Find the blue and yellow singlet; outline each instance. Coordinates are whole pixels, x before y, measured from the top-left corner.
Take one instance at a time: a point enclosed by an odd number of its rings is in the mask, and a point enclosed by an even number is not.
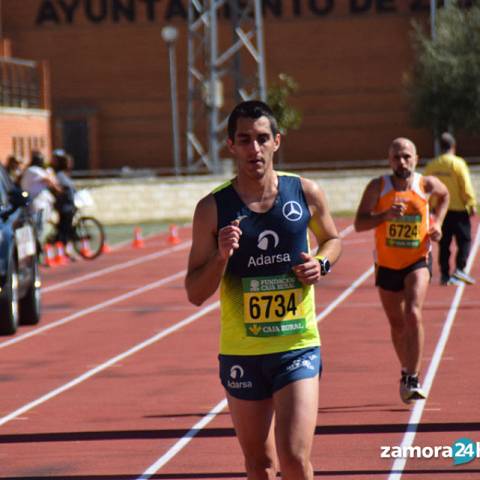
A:
[[[240,227],[242,231],[239,247],[229,260],[220,287],[221,309],[220,354],[253,355],[275,353],[320,345],[315,315],[314,287],[301,284],[292,272],[292,266],[301,263],[300,252],[309,252],[307,228],[311,217],[299,176],[278,172],[278,195],[271,209],[264,213],[255,213],[246,206],[234,189],[231,180],[213,191],[218,213],[218,229],[230,224],[234,219],[241,219]]]

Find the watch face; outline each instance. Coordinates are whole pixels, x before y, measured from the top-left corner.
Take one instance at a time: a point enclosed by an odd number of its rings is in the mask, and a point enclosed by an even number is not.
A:
[[[330,263],[328,259],[325,259],[324,262],[324,266],[325,274],[330,272]]]
[[[326,259],[320,259],[319,261],[321,269],[321,275],[323,276],[329,273],[330,271],[330,264],[329,260],[325,258]]]

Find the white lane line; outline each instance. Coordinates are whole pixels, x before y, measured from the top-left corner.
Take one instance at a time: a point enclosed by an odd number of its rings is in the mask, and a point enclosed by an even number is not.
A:
[[[177,278],[186,272],[183,271],[159,281],[163,283],[154,282],[151,287],[145,286],[131,292],[79,311],[73,314],[54,322],[21,335],[18,334],[14,337],[6,341],[0,343],[0,349],[13,345],[44,332],[62,325],[75,319],[89,314],[143,292],[162,285]],[[47,287],[42,288],[42,293],[57,290],[66,286],[87,280],[125,268],[137,265],[145,262],[186,248],[191,245],[191,240],[183,244],[158,252],[153,253],[137,259],[132,260],[88,274]],[[353,231],[353,226],[350,225],[340,232],[340,237],[344,237]]]
[[[104,275],[123,269],[138,265],[152,260],[187,248],[192,244],[188,241],[161,251],[150,254],[131,260],[98,270],[75,278],[44,287],[42,287],[42,294],[51,292],[59,289]]]
[[[53,291],[74,284],[91,279],[126,268],[140,264],[150,260],[164,256],[186,248],[191,245],[191,240],[179,245],[132,260],[96,271],[91,273],[50,286],[42,288],[42,293]],[[117,297],[97,305],[82,310],[62,319],[31,331],[8,340],[0,343],[0,349],[7,347],[71,321],[77,318],[94,312],[100,309],[118,302],[137,294],[143,292],[139,289],[124,295],[130,295],[126,297],[124,296]],[[352,225],[351,225],[342,230],[339,235],[343,238],[354,230]],[[164,283],[175,279],[180,273],[165,279]],[[153,287],[160,286],[155,284]]]
[[[449,310],[432,358],[428,368],[423,386],[428,396],[436,374],[455,319],[462,296],[466,285],[462,282],[457,288]],[[403,447],[412,447],[415,438],[417,429],[421,419],[427,401],[417,401],[411,413],[405,433],[402,440],[401,447],[403,452]],[[393,463],[388,480],[397,480],[401,479],[406,463],[407,459],[397,458]],[[477,254],[480,242],[480,227],[478,227],[475,242],[467,263],[466,271],[470,272],[474,260]]]
[[[135,259],[122,263],[108,267],[68,280],[44,287],[42,287],[42,294],[51,292],[75,284],[114,272],[123,269],[127,268],[179,251],[190,247],[192,241],[187,241],[173,247]],[[353,226],[349,225],[339,233],[340,237],[343,238],[353,231]]]
[[[123,269],[128,268],[155,259],[190,247],[192,241],[187,241],[173,247],[170,247],[164,250],[122,263],[108,267],[68,280],[44,287],[42,287],[42,294],[47,293],[75,284],[117,271]],[[339,237],[343,238],[353,232],[353,225],[349,225],[339,233]]]
[[[213,420],[227,405],[226,399],[223,399],[205,416],[196,424],[181,438],[163,455],[144,471],[145,472],[135,480],[147,480],[157,473],[160,469],[186,446],[201,430],[205,426]],[[352,293],[362,283],[373,273],[373,267],[371,267],[358,278],[340,295],[323,310],[316,318],[318,323],[323,319]],[[198,426],[203,422],[202,426]]]
[[[186,270],[174,274],[138,288],[124,294],[115,297],[87,308],[81,310],[46,325],[30,331],[24,334],[15,336],[8,340],[0,343],[0,349],[5,348],[42,333],[70,322],[76,319],[98,311],[102,309],[146,292],[164,285],[170,282],[178,279],[182,277],[186,274]]]
[[[154,231],[148,234],[143,236],[144,239],[154,242],[161,241],[162,239],[166,239],[167,231],[160,230],[158,231]],[[124,240],[111,245],[111,249],[115,251],[132,244],[132,240]],[[187,227],[191,226],[190,223],[185,223],[180,226]]]
[[[178,441],[162,456],[145,471],[137,480],[147,480],[157,473],[156,472],[177,454],[207,425],[220,413],[227,407],[227,400],[224,398],[206,415],[199,421]]]
[[[355,291],[374,271],[373,265],[358,278],[344,291],[319,314],[318,314],[316,318],[317,322],[321,321],[332,311],[341,303]]]
[[[345,237],[354,231],[354,228],[353,224],[351,224],[344,228],[339,234],[340,237],[343,238]]]
[[[343,244],[344,245],[350,245],[367,243],[371,243],[371,240],[368,238],[360,238],[356,239],[353,239],[344,241]]]
[[[219,302],[217,301],[208,305],[197,312],[161,331],[155,335],[131,348],[126,351],[91,369],[67,383],[55,389],[5,416],[0,418],[0,426],[2,426],[11,420],[16,418],[51,399],[81,383],[104,370],[142,350],[167,336],[190,324],[202,316],[219,307]],[[149,289],[154,288],[153,284],[149,284]]]
[[[219,307],[218,301],[211,304],[183,320],[164,330],[147,340],[118,355],[98,366],[86,372],[73,380],[27,404],[11,413],[5,416],[0,418],[0,427],[4,424],[41,404],[79,384],[91,377],[132,355],[170,334],[191,323],[200,317]],[[16,343],[22,338],[27,338],[73,320],[74,319],[101,309],[113,304],[158,287],[165,283],[183,275],[187,272],[183,271],[127,293],[83,310],[58,321],[24,335],[23,337],[17,337],[7,342],[0,344],[0,348],[12,343]],[[198,423],[203,426],[201,428],[223,410],[224,406],[216,413],[216,408],[222,406],[223,399],[211,412]],[[191,440],[185,441],[188,434],[181,439],[186,444]],[[211,419],[207,419],[210,415]],[[203,421],[207,422],[202,424]]]

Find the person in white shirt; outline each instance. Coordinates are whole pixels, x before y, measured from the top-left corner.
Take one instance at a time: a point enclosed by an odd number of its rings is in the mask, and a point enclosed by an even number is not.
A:
[[[21,181],[21,188],[28,192],[31,199],[30,210],[35,219],[36,223],[38,237],[42,242],[46,225],[52,215],[55,199],[53,192],[61,192],[61,188],[58,183],[53,172],[45,168],[45,161],[41,152],[37,151],[32,151],[30,164],[23,174]]]

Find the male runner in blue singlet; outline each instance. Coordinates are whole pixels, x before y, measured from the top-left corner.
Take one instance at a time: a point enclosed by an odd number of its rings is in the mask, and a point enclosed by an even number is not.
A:
[[[238,176],[219,187],[198,203],[193,219],[193,238],[185,287],[191,302],[199,306],[220,288],[221,307],[220,376],[226,391],[234,427],[244,454],[248,480],[273,480],[280,468],[283,480],[313,480],[313,470],[310,459],[318,405],[318,380],[321,369],[320,342],[316,321],[313,285],[330,271],[330,267],[340,256],[341,244],[323,193],[315,183],[299,176],[274,171],[273,158],[280,145],[277,123],[270,108],[261,101],[249,101],[238,104],[228,119],[228,146],[236,161]],[[316,257],[309,252],[308,229],[312,231],[319,246]]]

